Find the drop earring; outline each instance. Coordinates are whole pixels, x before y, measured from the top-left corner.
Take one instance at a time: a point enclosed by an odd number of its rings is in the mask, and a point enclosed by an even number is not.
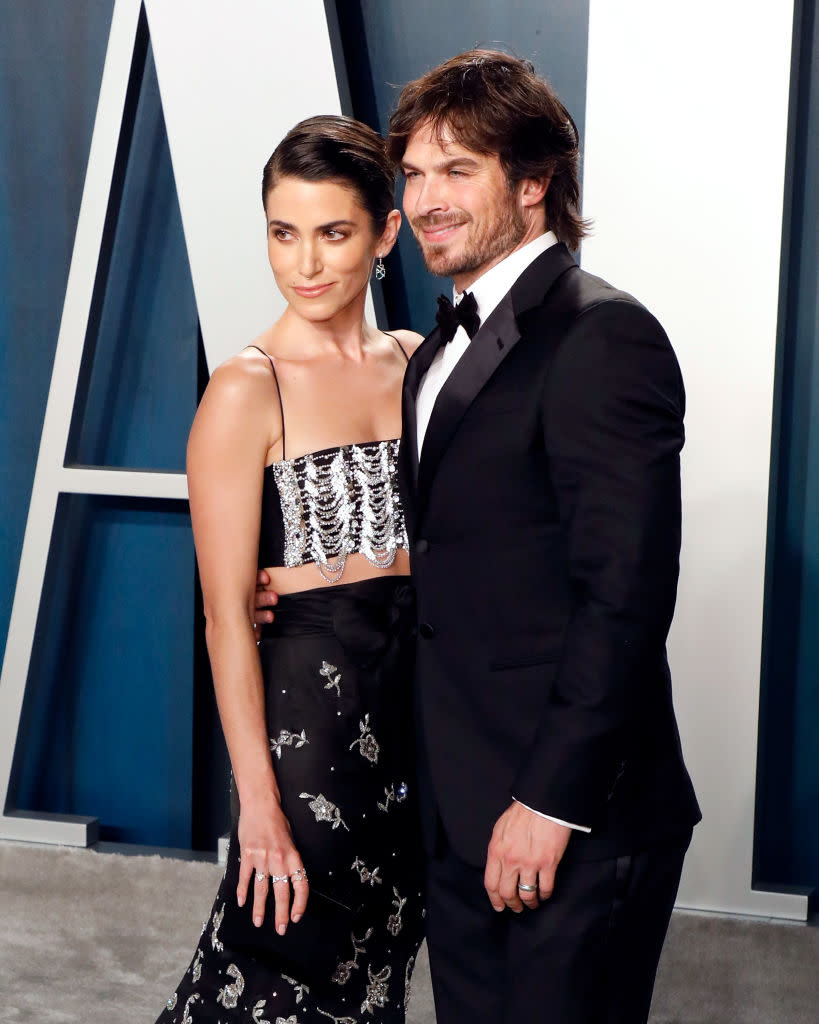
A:
[[[383,280],[386,275],[386,269],[383,262],[382,258],[379,254],[375,268],[375,276],[376,280]]]

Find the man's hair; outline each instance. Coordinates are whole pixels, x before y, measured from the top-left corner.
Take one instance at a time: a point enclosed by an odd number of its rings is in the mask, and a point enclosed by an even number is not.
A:
[[[376,233],[381,235],[386,225],[388,216],[394,206],[394,169],[386,155],[384,139],[365,124],[342,115],[318,115],[302,121],[292,128],[276,148],[262,171],[262,198],[265,205],[269,193],[284,176],[312,182],[327,181],[339,183],[353,190],[363,208],[369,213]]]
[[[552,177],[544,201],[547,226],[574,251],[590,227],[580,214],[580,187],[578,178],[579,140],[575,123],[548,82],[538,76],[531,63],[496,50],[474,49],[454,57],[405,86],[390,121],[386,152],[396,166],[400,166],[410,137],[421,125],[428,125],[439,140],[448,136],[472,152],[498,155],[511,189],[522,180]]]

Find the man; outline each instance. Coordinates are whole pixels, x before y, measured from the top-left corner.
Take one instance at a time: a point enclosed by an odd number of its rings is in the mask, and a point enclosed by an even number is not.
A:
[[[683,443],[684,390],[676,358],[661,326],[634,298],[581,271],[571,257],[586,229],[579,214],[578,141],[574,123],[554,93],[528,63],[495,51],[474,50],[454,58],[405,87],[390,123],[388,150],[405,175],[404,209],[431,273],[451,277],[463,307],[441,308],[438,325],[408,364],[403,397],[402,479],[418,601],[417,726],[425,836],[429,859],[428,938],[438,1024],[530,1022],[631,1024],[647,1020],[655,972],[698,807],[682,760],[664,644],[674,609],[680,538],[679,453]]]
[[[636,1024],[647,1020],[658,959],[699,808],[681,754],[664,646],[675,603],[680,537],[680,452],[683,442],[684,391],[676,358],[661,326],[634,298],[581,271],[572,258],[587,228],[579,213],[578,140],[573,121],[553,91],[527,63],[493,50],[462,53],[404,88],[389,127],[388,150],[406,178],[404,209],[431,272],[454,279],[456,308],[439,299],[439,324],[409,362],[404,385],[401,472],[419,614],[416,690],[419,779],[428,862],[428,941],[438,1024]]]

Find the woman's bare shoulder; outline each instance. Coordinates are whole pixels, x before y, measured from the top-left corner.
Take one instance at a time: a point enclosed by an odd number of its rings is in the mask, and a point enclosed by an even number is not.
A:
[[[414,352],[424,340],[424,336],[413,331],[404,329],[389,331],[389,334],[397,340],[409,355],[412,355]]]

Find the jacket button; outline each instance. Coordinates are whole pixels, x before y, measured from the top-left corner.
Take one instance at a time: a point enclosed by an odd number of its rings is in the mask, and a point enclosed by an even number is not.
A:
[[[434,636],[435,630],[431,624],[424,622],[419,625],[419,632],[422,638],[428,639]]]
[[[416,542],[415,549],[417,554],[425,554],[429,549],[429,542],[425,539],[420,539]]]

